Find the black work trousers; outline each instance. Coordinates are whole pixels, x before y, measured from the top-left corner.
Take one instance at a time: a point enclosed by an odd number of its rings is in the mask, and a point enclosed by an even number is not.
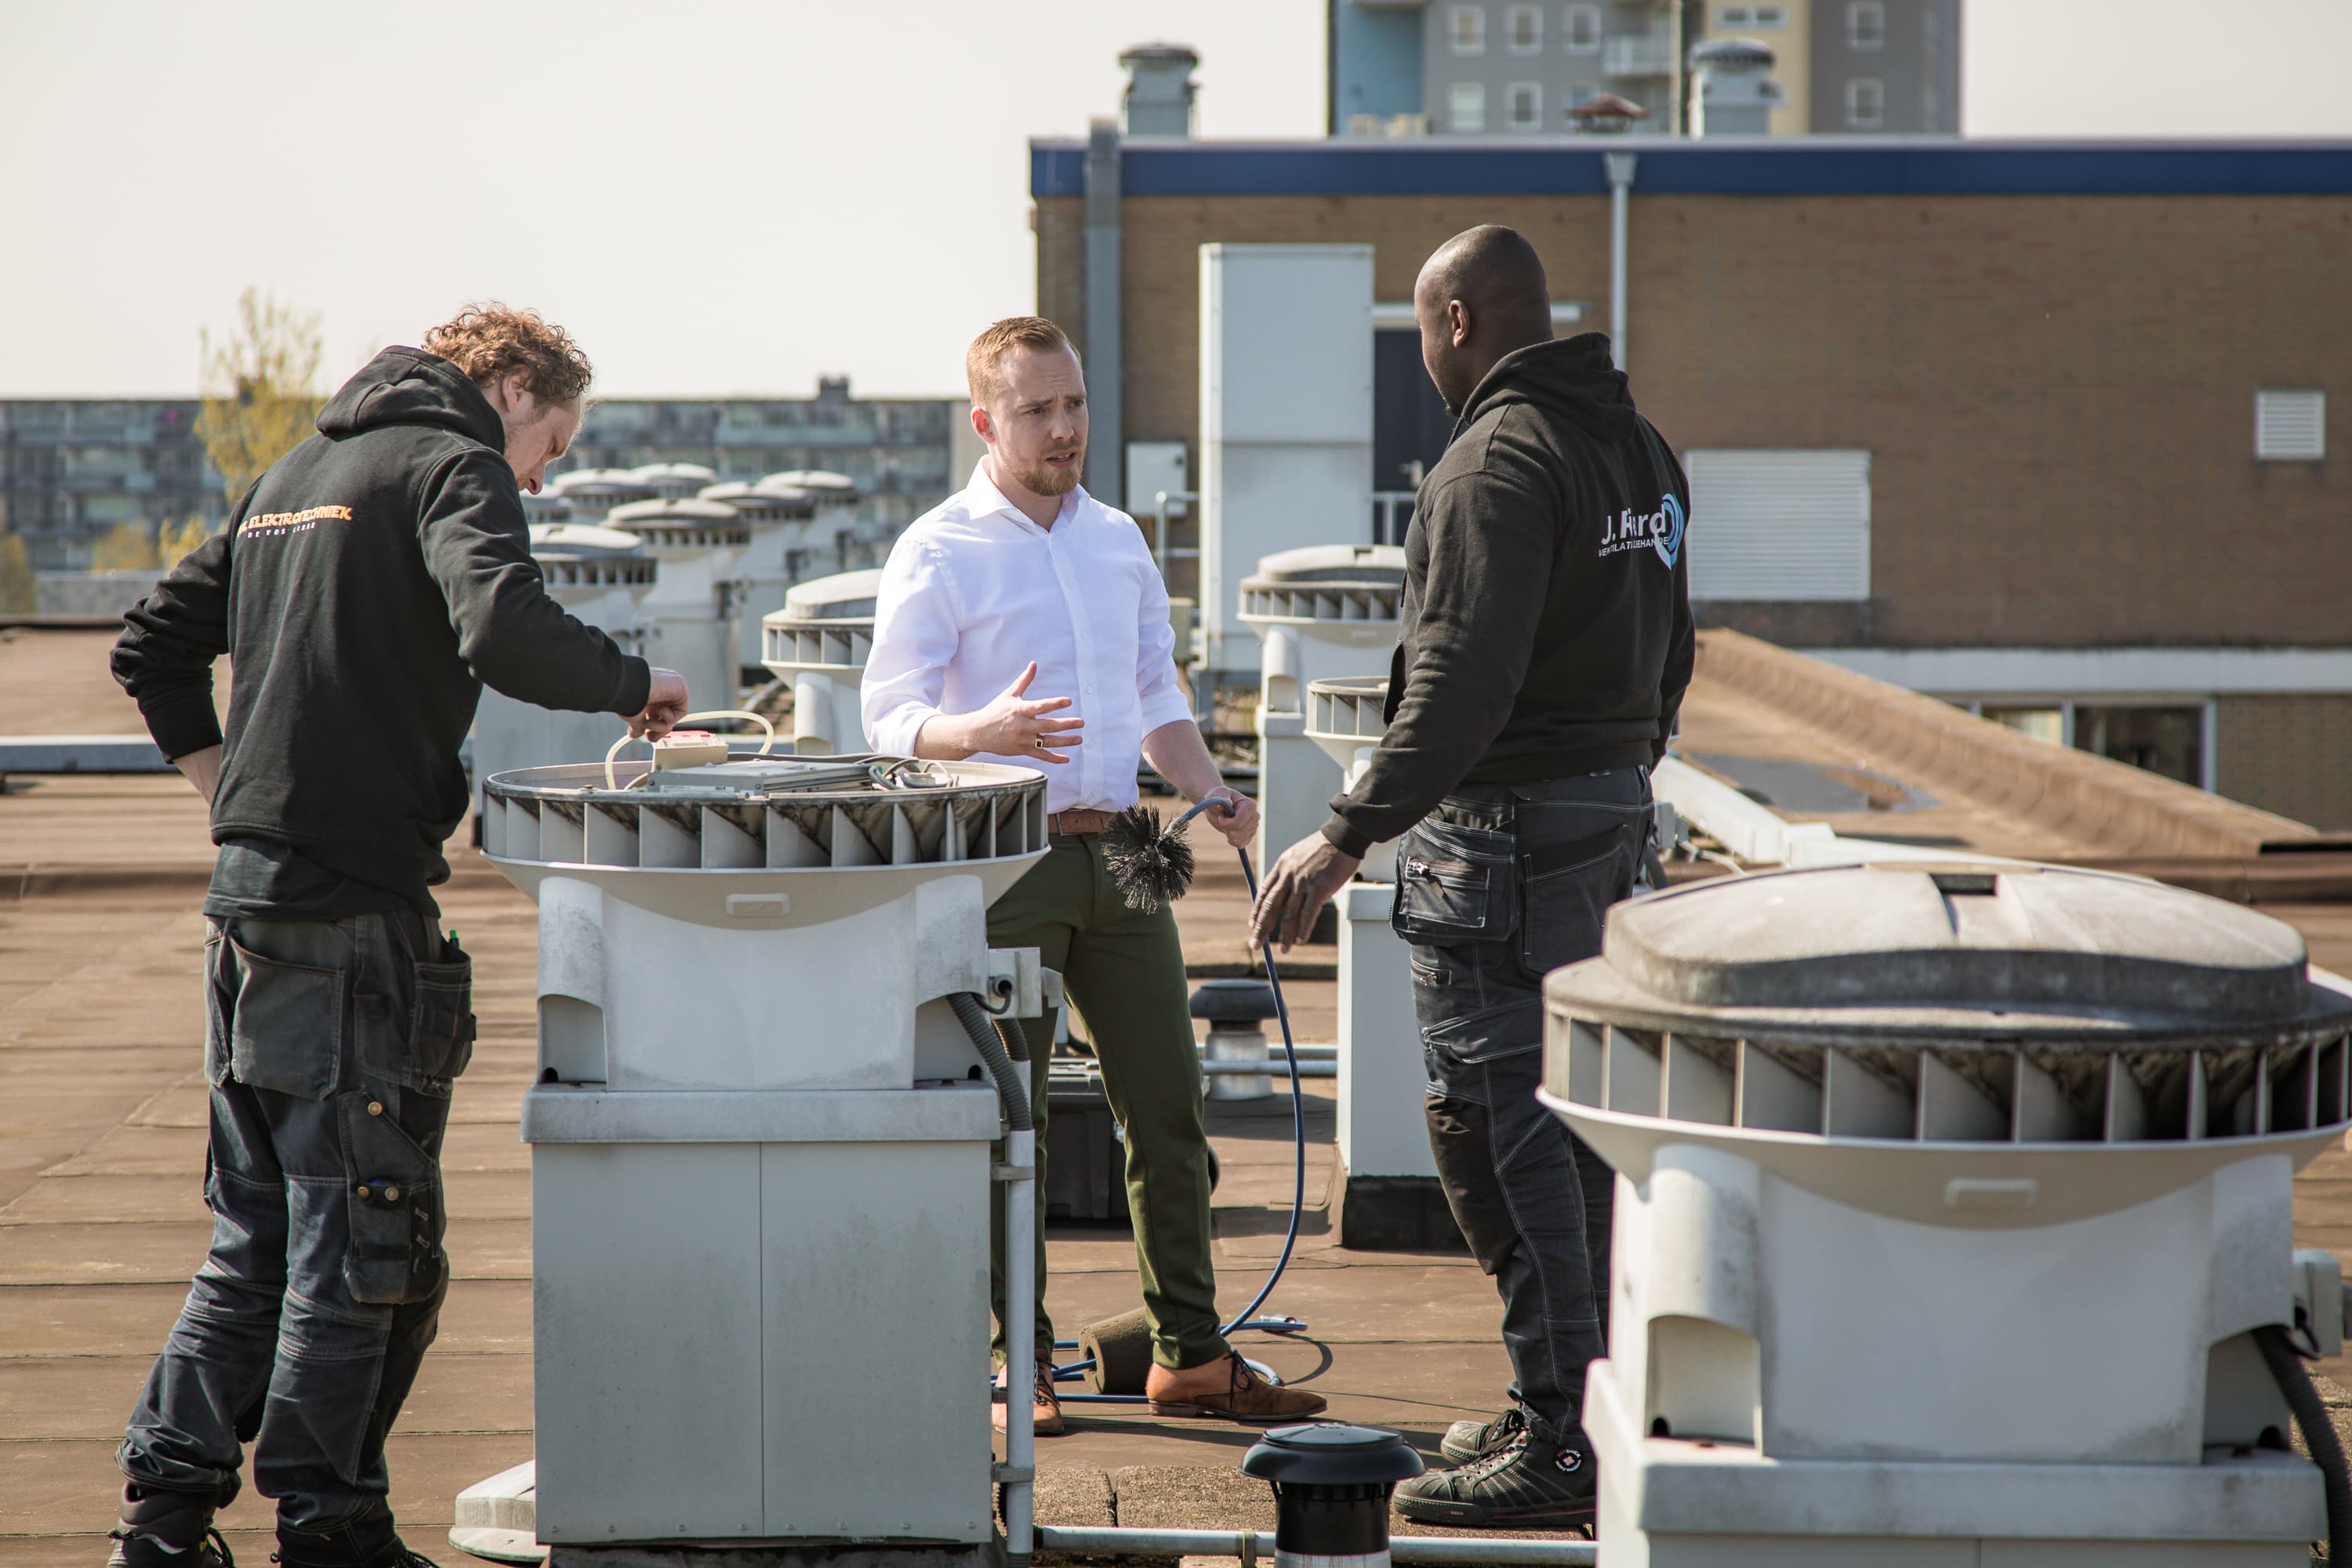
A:
[[[1586,1367],[1605,1351],[1613,1173],[1534,1097],[1542,1075],[1542,976],[1550,970],[1599,953],[1606,909],[1631,892],[1648,838],[1651,802],[1646,769],[1624,768],[1533,784],[1468,787],[1451,796],[1400,840],[1398,929],[1411,944],[1415,1002],[1429,1077],[1425,1107],[1434,1160],[1454,1215],[1481,1268],[1495,1279],[1504,1307],[1503,1333],[1515,1374],[1510,1393],[1538,1440],[1580,1447]]]

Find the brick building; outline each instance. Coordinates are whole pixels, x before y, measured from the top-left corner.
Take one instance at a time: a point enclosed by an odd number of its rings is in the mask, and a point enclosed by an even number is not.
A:
[[[1612,280],[1612,202],[1604,151],[1578,139],[1513,144],[1356,140],[1277,145],[1156,142],[1117,149],[1117,201],[1093,204],[1094,253],[1119,257],[1117,279],[1087,279],[1089,172],[1106,169],[1101,140],[1032,145],[1040,308],[1120,374],[1115,443],[1186,443],[1198,464],[1200,247],[1206,243],[1361,243],[1375,255],[1376,490],[1402,490],[1443,447],[1446,424],[1421,374],[1405,306],[1421,260],[1445,237],[1482,221],[1514,225],[1539,247],[1562,315],[1607,331],[1615,280],[1624,289],[1621,349],[1642,405],[1675,444],[1694,475],[1693,567],[1705,616],[1977,708],[2028,731],[2107,752],[2321,826],[2352,827],[2352,644],[2339,587],[2352,563],[2352,437],[2343,382],[2352,363],[2352,145],[2061,145],[1800,138],[1739,144],[1643,140],[1630,174],[1624,277]],[[1097,463],[1089,486],[1116,497],[1118,477]],[[1116,336],[1087,317],[1116,310]]]

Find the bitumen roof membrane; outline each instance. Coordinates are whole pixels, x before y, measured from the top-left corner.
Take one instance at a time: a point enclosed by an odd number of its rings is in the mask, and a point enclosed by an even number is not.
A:
[[[115,1511],[114,1444],[205,1248],[200,901],[210,855],[201,805],[177,776],[14,778],[0,794],[0,1568],[101,1561]],[[445,1563],[464,1560],[443,1540],[457,1490],[531,1455],[529,1157],[516,1123],[534,1058],[534,908],[476,853],[457,847],[443,912],[476,957],[480,1045],[457,1090],[446,1157],[454,1279],[436,1342],[389,1447],[394,1505],[411,1543]],[[1268,1307],[1308,1319],[1310,1331],[1294,1342],[1245,1335],[1247,1352],[1330,1399],[1334,1416],[1402,1430],[1430,1456],[1449,1421],[1494,1412],[1508,1378],[1492,1284],[1462,1255],[1356,1252],[1338,1246],[1330,1222],[1331,1081],[1310,1080],[1308,1204],[1296,1262]],[[1234,1471],[1254,1432],[1213,1423],[1074,1411],[1070,1436],[1039,1442],[1038,1516],[1043,1523],[1271,1527],[1271,1494]],[[1280,1246],[1290,1187],[1287,1103],[1276,1100],[1211,1102],[1210,1129],[1223,1169],[1215,1214],[1221,1301],[1242,1305]],[[139,730],[136,711],[106,675],[107,633],[0,630],[0,733],[97,733]],[[1049,1305],[1065,1334],[1138,1303],[1132,1245],[1124,1229],[1054,1226]],[[1246,901],[1232,856],[1205,837],[1200,882],[1177,912],[1192,960],[1244,963],[1237,927]],[[1764,721],[1701,685],[1685,712],[1702,750],[1853,766],[1853,758],[1805,756],[1797,726]],[[2297,1182],[2296,1242],[2352,1255],[2352,1158],[2338,1151]],[[2352,969],[2352,903],[2264,904],[2304,931],[2317,962]],[[1303,950],[1290,1000],[1302,1038],[1329,1040],[1337,1029],[1328,948]],[[268,1503],[247,1489],[221,1520],[240,1561],[268,1561]],[[2020,853],[2033,826],[1953,821],[1952,832],[2002,833],[2000,853]],[[920,1411],[823,1409],[811,1422],[920,1419]],[[2330,1384],[2341,1424],[2352,1425],[2352,1397]],[[1906,832],[1948,806],[1901,813]],[[2339,1384],[2352,1379],[2340,1362],[2322,1368]]]

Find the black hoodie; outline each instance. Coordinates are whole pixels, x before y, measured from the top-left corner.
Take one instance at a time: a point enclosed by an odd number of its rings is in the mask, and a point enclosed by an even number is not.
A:
[[[498,413],[451,362],[413,348],[383,352],[327,404],[314,436],[276,462],[245,497],[227,531],[192,551],[131,613],[112,657],[113,674],[135,699],[161,750],[173,759],[223,743],[222,778],[210,816],[214,840],[285,845],[331,872],[379,890],[430,911],[428,887],[449,875],[440,850],[468,799],[458,752],[485,682],[516,699],[551,708],[635,715],[648,700],[649,668],[551,600],[529,551],[528,529]],[[233,659],[233,688],[225,739],[213,708],[211,664],[224,653]]]
[[[1325,837],[1351,856],[1403,833],[1461,784],[1512,784],[1652,763],[1663,752],[1692,669],[1695,642],[1686,590],[1687,483],[1663,437],[1637,413],[1604,335],[1589,334],[1521,348],[1500,360],[1472,393],[1445,454],[1422,482],[1405,543],[1407,564],[1383,740],[1355,790],[1334,800]]]

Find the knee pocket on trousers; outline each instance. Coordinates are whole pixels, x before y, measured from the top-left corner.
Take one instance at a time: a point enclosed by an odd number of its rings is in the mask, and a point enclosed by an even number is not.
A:
[[[343,1142],[348,1239],[342,1267],[344,1284],[354,1300],[365,1303],[395,1305],[426,1300],[442,1285],[447,1266],[442,1246],[446,1221],[437,1163],[368,1091],[341,1096],[337,1109]]]

